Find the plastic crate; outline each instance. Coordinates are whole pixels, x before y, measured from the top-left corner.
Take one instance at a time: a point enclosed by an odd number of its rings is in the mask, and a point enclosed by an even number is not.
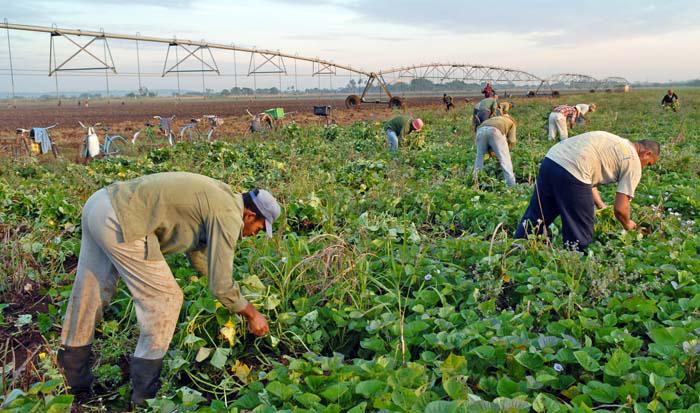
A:
[[[271,109],[268,109],[263,112],[269,115],[274,119],[276,120],[281,119],[284,117],[284,109],[282,108],[275,108]]]
[[[314,110],[313,111],[315,116],[330,116],[331,112],[331,106],[314,106]]]

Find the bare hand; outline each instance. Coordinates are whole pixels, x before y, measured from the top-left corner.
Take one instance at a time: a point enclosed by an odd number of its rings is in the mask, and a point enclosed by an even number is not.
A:
[[[269,332],[269,327],[266,319],[252,304],[248,303],[248,305],[239,313],[246,318],[248,325],[248,331],[257,336],[263,336]]]
[[[635,230],[637,228],[637,224],[634,221],[630,220],[629,219],[626,229],[629,231]]]

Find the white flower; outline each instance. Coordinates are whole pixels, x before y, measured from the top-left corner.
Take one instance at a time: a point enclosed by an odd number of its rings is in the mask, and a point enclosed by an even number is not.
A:
[[[282,257],[280,261],[284,264],[285,263],[287,263],[288,259],[287,257]]]
[[[678,283],[675,281],[671,281],[671,284],[674,289],[678,289]]]
[[[432,275],[429,273],[425,275],[424,278],[425,281],[430,281],[432,279]]]
[[[440,269],[437,269],[435,270],[436,274],[440,274],[441,273]]]
[[[553,366],[554,370],[557,372],[561,372],[565,369],[564,368],[561,364],[557,363],[556,362]]]

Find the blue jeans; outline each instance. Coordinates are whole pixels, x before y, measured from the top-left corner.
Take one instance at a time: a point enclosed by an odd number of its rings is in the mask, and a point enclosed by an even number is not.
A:
[[[390,151],[394,152],[398,150],[398,145],[399,143],[398,138],[396,132],[391,129],[386,129],[386,133],[388,141],[390,147]]]
[[[594,205],[591,185],[579,181],[564,168],[546,157],[541,164],[534,191],[528,207],[517,228],[514,238],[526,238],[529,233],[542,234],[557,216],[561,216],[562,226],[562,236],[566,246],[583,251],[592,240],[594,227]]]

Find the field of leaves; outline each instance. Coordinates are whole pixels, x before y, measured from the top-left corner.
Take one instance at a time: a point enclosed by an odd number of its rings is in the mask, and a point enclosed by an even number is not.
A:
[[[60,326],[80,249],[80,208],[92,192],[114,181],[162,171],[192,171],[220,179],[240,192],[256,186],[270,189],[283,203],[283,216],[272,241],[259,237],[240,241],[233,274],[249,298],[269,317],[271,333],[262,339],[247,334],[244,322],[217,303],[182,255],[167,258],[186,297],[178,328],[166,358],[161,394],[150,402],[150,411],[243,412],[529,412],[700,412],[700,221],[700,90],[685,90],[680,114],[660,110],[660,91],[561,97],[558,101],[534,99],[518,101],[512,115],[518,120],[518,142],[512,152],[518,185],[506,189],[496,162],[490,159],[477,187],[472,184],[473,137],[467,109],[447,114],[441,110],[417,112],[427,123],[423,133],[408,140],[397,157],[389,156],[380,123],[358,123],[345,127],[301,127],[293,123],[271,136],[193,144],[158,149],[134,158],[106,159],[83,166],[66,162],[0,161],[0,356],[3,362],[0,396],[1,412],[68,411],[72,402],[55,363]],[[649,235],[621,230],[610,208],[597,212],[595,240],[584,255],[563,249],[555,222],[553,245],[530,240],[517,246],[511,236],[527,204],[539,163],[550,145],[543,126],[553,103],[584,103],[593,98],[600,109],[572,133],[603,129],[630,139],[652,138],[663,143],[660,163],[645,170],[633,204],[633,219],[651,229]],[[104,397],[82,408],[85,412],[123,408],[128,397],[128,360],[138,334],[133,304],[123,283],[97,332],[95,372]],[[600,191],[610,204],[614,195],[613,185]]]

